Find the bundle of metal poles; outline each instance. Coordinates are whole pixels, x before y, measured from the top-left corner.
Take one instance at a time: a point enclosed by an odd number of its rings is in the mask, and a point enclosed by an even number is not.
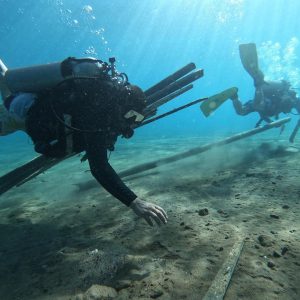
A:
[[[204,73],[202,69],[198,70],[195,70],[196,67],[194,63],[190,63],[185,66],[148,89],[144,91],[147,98],[147,107],[144,112],[146,119],[156,114],[157,108],[164,104],[188,91],[193,88],[192,82],[193,82],[202,77]]]

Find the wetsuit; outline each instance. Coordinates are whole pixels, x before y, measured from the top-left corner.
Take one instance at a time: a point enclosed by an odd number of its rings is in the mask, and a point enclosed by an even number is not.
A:
[[[63,115],[68,113],[72,118],[72,126],[81,130],[73,132],[73,152],[77,152],[86,151],[87,156],[92,174],[96,179],[108,192],[127,206],[137,197],[123,182],[108,162],[107,151],[112,148],[119,134],[117,120],[114,119],[115,109],[114,102],[112,96],[114,92],[114,88],[106,85],[101,85],[101,82],[93,81],[88,81],[71,86],[61,87],[59,89],[39,95],[39,101],[36,101],[28,113],[26,130],[34,142],[36,151],[49,156],[58,157],[63,157],[66,153],[66,149],[65,126],[58,121],[57,117],[63,119]]]
[[[105,137],[100,133],[94,134],[96,133],[90,134],[86,133],[84,136],[85,144],[85,148],[89,162],[90,167],[93,175],[96,179],[107,191],[126,205],[129,206],[132,201],[138,197],[127,187],[114,170],[111,166],[108,161],[107,153],[107,149],[105,145]]]

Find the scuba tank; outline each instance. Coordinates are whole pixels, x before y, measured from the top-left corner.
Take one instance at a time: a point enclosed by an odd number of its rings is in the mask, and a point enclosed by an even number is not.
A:
[[[277,99],[281,97],[285,93],[291,96],[296,96],[296,93],[290,89],[290,85],[287,81],[283,80],[279,81],[268,81],[266,82],[261,86],[264,96],[265,97],[269,99]]]
[[[77,59],[73,57],[70,57],[61,62],[58,62],[21,68],[13,69],[7,69],[4,64],[0,65],[0,72],[1,70],[1,65],[4,71],[0,78],[0,84],[3,83],[11,93],[25,92],[36,93],[46,89],[50,89],[56,86],[66,80],[72,79],[93,78],[99,78],[115,80],[119,83],[126,85],[128,81],[126,74],[117,72],[115,68],[115,59],[110,57],[110,65],[100,60],[93,58],[85,58]],[[110,70],[112,74],[109,74]]]
[[[90,58],[78,59],[70,57],[62,62],[51,63],[47,64],[28,67],[13,69],[8,69],[5,73],[4,80],[11,93],[26,92],[30,92],[34,93],[39,92],[45,89],[52,88],[59,84],[65,80],[75,78],[79,78],[102,77],[107,71],[107,64],[103,63],[102,61]]]
[[[285,79],[280,81],[272,81],[266,82],[261,86],[261,90],[266,108],[271,113],[275,115],[282,112],[286,113],[290,112],[293,107],[293,102],[297,99],[295,91],[291,89],[291,85]]]

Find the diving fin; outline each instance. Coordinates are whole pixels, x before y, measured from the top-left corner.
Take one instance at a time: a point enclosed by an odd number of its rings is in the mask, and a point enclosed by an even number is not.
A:
[[[214,111],[219,107],[228,99],[234,97],[237,93],[239,88],[233,87],[222,91],[223,92],[217,94],[207,98],[209,99],[205,101],[200,105],[200,108],[205,116],[207,117]]]
[[[263,72],[259,69],[258,58],[256,47],[257,46],[253,43],[248,43],[250,44],[240,44],[239,47],[239,52],[241,61],[245,69],[252,78],[253,78],[255,86],[258,86],[264,83],[264,76]]]

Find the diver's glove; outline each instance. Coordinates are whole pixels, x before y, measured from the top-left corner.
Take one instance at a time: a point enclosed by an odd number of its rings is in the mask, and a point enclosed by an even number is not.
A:
[[[136,198],[130,205],[130,207],[138,216],[143,217],[150,226],[153,226],[153,223],[152,218],[160,227],[161,223],[166,224],[168,218],[166,212],[159,206],[142,200],[138,198]]]

